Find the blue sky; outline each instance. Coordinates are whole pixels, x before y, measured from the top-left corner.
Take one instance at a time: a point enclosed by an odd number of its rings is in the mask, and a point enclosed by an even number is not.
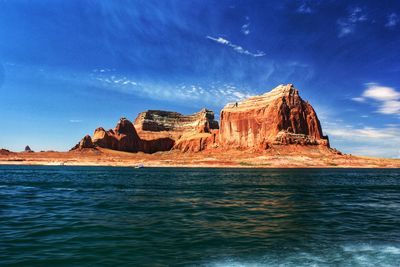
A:
[[[125,116],[133,120],[139,112],[149,109],[166,109],[188,114],[206,107],[218,113],[225,103],[268,91],[280,84],[293,83],[300,91],[301,96],[313,105],[322,123],[324,132],[329,135],[333,146],[347,153],[400,158],[400,1],[141,1],[44,1],[0,0],[0,128],[0,147],[20,151],[27,143],[33,150],[68,150],[84,135],[98,127],[113,128],[120,116]]]

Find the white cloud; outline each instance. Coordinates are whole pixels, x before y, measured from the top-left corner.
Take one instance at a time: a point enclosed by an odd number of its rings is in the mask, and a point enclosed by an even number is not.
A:
[[[400,21],[400,20],[399,16],[395,13],[392,13],[387,16],[387,21],[385,25],[385,27],[391,28],[397,26]]]
[[[230,42],[227,40],[221,37],[215,38],[213,38],[209,36],[207,36],[207,38],[222,44],[227,44],[227,46]]]
[[[83,120],[75,119],[70,119],[69,122],[72,123],[81,123],[82,121]]]
[[[238,45],[232,43],[228,40],[225,39],[221,37],[215,38],[216,37],[206,36],[206,38],[218,43],[225,45],[231,48],[238,53],[247,55],[255,57],[261,57],[267,55],[262,51],[258,51],[254,53],[249,51]]]
[[[397,92],[394,88],[388,87],[380,86],[376,84],[370,83],[368,86],[367,90],[365,90],[362,96],[365,98],[369,98],[374,99],[380,101],[386,101],[395,100],[400,98],[400,92]]]
[[[374,101],[378,103],[378,108],[377,112],[383,114],[387,114],[400,115],[400,92],[391,87],[380,86],[380,85],[373,83],[368,83],[367,88],[363,93],[361,97],[355,97],[351,99],[358,102],[365,102],[369,99]]]
[[[339,27],[339,32],[338,37],[343,37],[350,34],[354,32],[356,28],[356,25],[367,20],[367,16],[365,11],[361,8],[359,7],[355,7],[349,11],[348,16],[345,18],[340,18],[337,22],[337,23]]]

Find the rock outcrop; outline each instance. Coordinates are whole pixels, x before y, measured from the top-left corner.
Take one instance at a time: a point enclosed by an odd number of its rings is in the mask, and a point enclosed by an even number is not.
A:
[[[200,151],[210,146],[215,143],[218,126],[218,122],[214,121],[214,112],[204,109],[192,115],[185,115],[175,112],[152,110],[140,113],[135,120],[135,125],[125,118],[121,118],[115,129],[106,130],[100,127],[96,129],[92,137],[86,135],[72,150],[85,148],[100,147],[115,150],[130,152],[137,152],[154,153],[160,151],[167,151],[173,149],[181,149],[185,151]]]
[[[155,110],[149,110],[139,114],[133,123],[122,117],[114,130],[106,130],[102,128],[97,128],[92,137],[86,136],[72,149],[77,149],[99,147],[122,151],[152,153],[160,151],[167,151],[173,149],[185,152],[194,152],[221,147],[225,149],[249,149],[264,150],[272,147],[296,144],[302,146],[319,146],[329,148],[329,142],[328,137],[323,135],[320,123],[316,114],[311,105],[300,97],[298,91],[292,84],[278,86],[270,92],[258,96],[254,96],[240,102],[227,104],[221,112],[221,127],[214,119],[214,112],[204,109],[191,115],[185,115],[175,112]]]
[[[86,135],[78,144],[74,146],[71,150],[81,150],[87,148],[95,148],[95,146],[92,141],[92,139],[90,135]]]
[[[140,151],[140,139],[131,121],[125,118],[121,118],[116,126],[114,130],[111,129],[107,131],[100,127],[95,130],[92,140],[94,145],[105,148],[122,151],[131,152],[136,152]]]
[[[136,119],[134,124],[142,141],[153,142],[158,142],[165,150],[176,149],[184,151],[190,151],[195,152],[200,151],[210,146],[212,140],[219,128],[218,122],[214,120],[214,112],[203,108],[202,110],[191,115],[185,115],[175,112],[155,110],[150,110],[140,113]],[[154,151],[154,145],[150,146]],[[174,142],[169,142],[168,140],[172,140]]]
[[[26,146],[25,147],[24,152],[35,152],[32,150],[31,149],[28,145]]]
[[[273,145],[285,145],[289,144],[312,145],[319,145],[329,147],[329,142],[327,137],[323,135],[320,123],[314,110],[311,105],[300,97],[298,91],[291,83],[287,85],[281,85],[269,92],[259,96],[254,96],[240,102],[227,104],[221,112],[221,121],[219,141],[221,146],[229,148],[247,148],[266,149]]]

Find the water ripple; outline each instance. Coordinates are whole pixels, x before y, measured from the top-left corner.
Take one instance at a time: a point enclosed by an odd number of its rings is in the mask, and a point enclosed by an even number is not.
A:
[[[233,169],[144,169],[89,167],[44,167],[0,166],[0,265],[31,266],[82,266],[105,265],[166,266],[400,266],[400,170],[314,169],[281,170]]]

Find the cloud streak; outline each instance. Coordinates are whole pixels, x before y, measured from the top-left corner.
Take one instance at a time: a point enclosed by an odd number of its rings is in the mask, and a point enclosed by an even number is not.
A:
[[[241,31],[244,35],[249,35],[250,33],[250,28],[249,30],[250,24],[249,20],[250,22],[250,20],[248,16],[245,17],[246,21],[246,22],[243,26],[242,24]]]
[[[348,153],[350,152],[359,155],[372,156],[398,158],[400,155],[400,134],[399,136],[400,128],[396,125],[388,125],[382,128],[371,127],[367,126],[356,127],[339,121],[333,122],[325,122],[323,124],[324,133],[328,134],[332,143],[345,147],[343,152]],[[346,151],[346,147],[349,151]]]
[[[232,43],[228,40],[221,37],[217,37],[217,38],[209,36],[206,36],[206,38],[220,44],[225,45],[231,48],[236,52],[242,54],[254,57],[262,57],[266,55],[265,52],[261,51],[258,51],[254,53],[247,50],[243,48],[244,47]]]

